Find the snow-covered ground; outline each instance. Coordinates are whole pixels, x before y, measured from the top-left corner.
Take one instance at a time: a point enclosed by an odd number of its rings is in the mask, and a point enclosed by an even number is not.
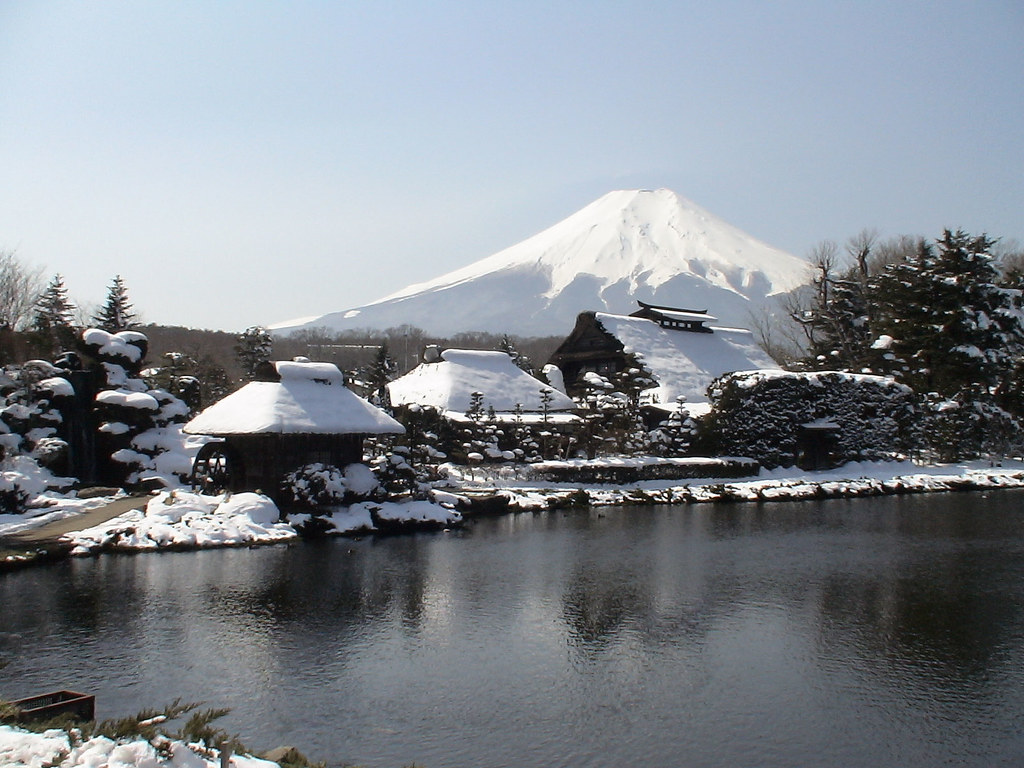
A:
[[[696,503],[714,501],[774,501],[993,488],[1024,488],[1024,460],[1005,460],[998,463],[979,461],[945,465],[921,465],[910,462],[850,463],[832,471],[810,472],[793,469],[768,470],[748,479],[708,478],[689,480],[647,480],[620,486],[571,483],[540,483],[532,478],[528,465],[447,466],[449,488],[433,492],[433,501],[389,502],[363,502],[335,508],[321,518],[328,532],[344,534],[369,533],[401,527],[443,528],[460,524],[463,516],[453,508],[463,494],[493,493],[508,497],[510,511],[538,511],[568,503],[598,505],[650,503]],[[170,548],[182,549],[279,543],[299,538],[299,529],[311,520],[305,513],[282,516],[270,498],[254,493],[208,496],[179,490],[155,494],[143,509],[131,511],[90,528],[64,535],[74,554],[89,554],[104,551],[143,551]],[[90,510],[105,501],[57,497],[51,494],[37,499],[50,505],[22,515],[0,515],[0,537]],[[615,459],[617,465],[652,459]]]
[[[128,739],[115,741],[101,736],[74,742],[64,730],[49,730],[42,733],[30,732],[16,727],[0,725],[0,764],[6,768],[136,768],[221,768],[221,757],[219,751],[192,744],[164,739],[159,752],[154,744],[143,739]],[[278,764],[251,756],[231,755],[229,765],[233,768],[270,768]]]
[[[309,514],[292,514],[282,519],[278,508],[268,497],[255,493],[209,496],[183,491],[164,492],[151,497],[144,509],[132,510],[93,527],[64,535],[61,540],[70,545],[72,554],[81,555],[105,551],[142,551],[172,548],[183,549],[278,543],[299,538],[298,527],[309,522]],[[383,527],[444,527],[460,523],[462,514],[448,507],[427,501],[403,502],[361,502],[349,506],[332,508],[321,517],[327,529],[342,533],[374,532]],[[53,505],[35,515],[0,515],[0,535],[12,534],[87,511],[106,501],[48,498]]]
[[[809,472],[793,468],[763,471],[748,479],[724,478],[703,478],[695,480],[648,480],[622,486],[536,483],[525,468],[449,467],[449,479],[468,489],[492,488],[509,498],[509,507],[514,510],[539,510],[566,502],[605,505],[648,503],[696,503],[716,501],[776,501],[995,488],[1024,488],[1024,460],[1003,460],[998,463],[979,461],[940,465],[922,465],[911,462],[853,462],[829,471]],[[615,459],[618,464],[632,462],[642,463],[653,459]]]

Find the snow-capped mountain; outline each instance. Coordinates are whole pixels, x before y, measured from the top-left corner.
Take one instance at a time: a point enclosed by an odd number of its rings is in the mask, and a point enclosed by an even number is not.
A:
[[[709,311],[722,324],[748,325],[749,312],[773,294],[789,291],[808,280],[808,262],[754,239],[671,190],[615,190],[540,233],[491,256],[427,282],[415,284],[366,305],[274,328],[279,333],[326,326],[331,329],[384,328],[410,324],[442,337],[463,331],[507,332],[523,336],[561,335],[572,329],[577,314],[585,309],[624,314],[636,310],[636,298],[651,303]]]

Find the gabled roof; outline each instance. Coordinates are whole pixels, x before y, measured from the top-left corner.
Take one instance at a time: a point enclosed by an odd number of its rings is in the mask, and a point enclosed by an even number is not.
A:
[[[742,329],[712,327],[710,333],[689,333],[663,328],[653,320],[597,312],[595,318],[602,328],[622,344],[624,353],[633,353],[647,368],[658,382],[658,387],[646,391],[645,399],[671,408],[677,396],[684,395],[689,403],[706,403],[706,390],[711,381],[724,373],[768,368],[777,370],[778,364],[759,348],[750,332]]]
[[[185,425],[186,433],[219,436],[249,434],[399,434],[405,431],[401,424],[345,387],[343,376],[335,365],[327,363],[299,362],[277,362],[272,364],[278,381],[253,381],[203,411]]]
[[[465,413],[470,407],[471,396],[475,391],[483,394],[483,409],[493,408],[497,412],[513,412],[518,404],[526,411],[540,411],[542,407],[540,394],[542,390],[551,394],[550,411],[569,411],[576,406],[567,395],[541,382],[516,366],[508,354],[498,351],[487,351],[450,349],[442,352],[438,362],[421,364],[408,373],[387,385],[393,405],[415,404],[434,407],[442,412]]]

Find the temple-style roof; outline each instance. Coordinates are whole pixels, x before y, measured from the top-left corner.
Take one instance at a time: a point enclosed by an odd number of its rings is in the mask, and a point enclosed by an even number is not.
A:
[[[629,316],[655,321],[664,328],[668,328],[706,333],[712,331],[703,323],[717,321],[716,317],[709,315],[706,310],[694,310],[649,304],[638,300],[640,308]]]
[[[219,436],[254,434],[398,434],[405,432],[401,424],[345,387],[343,375],[334,364],[300,361],[282,361],[265,366],[263,378],[270,380],[253,381],[203,411],[185,425],[186,433]]]

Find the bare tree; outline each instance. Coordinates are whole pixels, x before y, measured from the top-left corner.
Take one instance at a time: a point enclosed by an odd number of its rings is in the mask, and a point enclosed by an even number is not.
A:
[[[784,302],[780,302],[781,310],[775,313],[765,306],[748,313],[748,324],[760,347],[775,361],[785,368],[806,356],[805,340],[801,338],[801,325],[793,320],[790,310],[796,300],[791,296]]]
[[[1024,245],[1018,240],[1010,238],[998,240],[991,250],[992,255],[1000,271],[1004,276],[1011,273],[1024,274]]]
[[[900,235],[877,243],[868,261],[868,269],[870,274],[874,275],[883,271],[886,265],[909,262],[920,249],[925,240],[922,236]]]
[[[879,238],[877,230],[865,228],[848,239],[846,246],[846,251],[855,261],[861,282],[865,281],[869,275],[869,262]]]
[[[29,267],[12,250],[0,250],[0,327],[12,330],[23,330],[30,324],[36,301],[42,293],[45,285],[42,267]]]

